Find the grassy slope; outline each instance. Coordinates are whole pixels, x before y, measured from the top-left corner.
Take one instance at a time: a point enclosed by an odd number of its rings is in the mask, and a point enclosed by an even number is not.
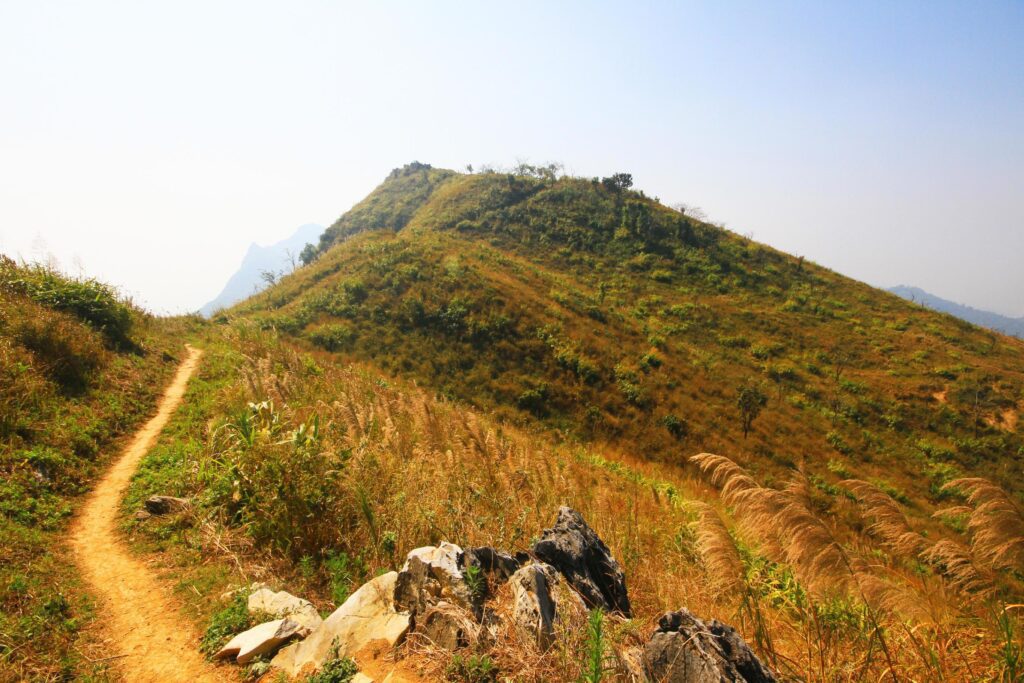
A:
[[[536,416],[551,426],[644,458],[679,463],[700,449],[724,453],[770,478],[801,462],[825,492],[850,473],[874,481],[925,515],[943,496],[938,487],[958,474],[982,472],[1019,493],[1022,437],[1014,422],[1024,387],[1024,343],[968,325],[714,227],[693,221],[640,195],[580,179],[557,180],[492,174],[470,176],[409,168],[396,173],[326,232],[320,259],[234,310],[305,342],[362,360],[519,423]],[[769,401],[744,440],[736,404],[737,389],[745,383],[757,383]]]
[[[1020,672],[1020,621],[1001,612],[1006,602],[1020,602],[1014,570],[991,579],[991,563],[974,554],[991,592],[960,588],[948,565],[925,558],[922,548],[974,539],[955,519],[948,528],[927,516],[937,504],[960,502],[937,487],[961,470],[996,476],[1012,487],[1021,434],[985,422],[1020,399],[1019,344],[957,322],[654,205],[643,197],[586,181],[412,171],[398,173],[328,232],[320,258],[206,330],[206,362],[171,428],[143,464],[125,506],[126,525],[146,549],[158,549],[197,613],[214,614],[221,591],[259,578],[314,600],[325,612],[378,570],[397,568],[408,549],[444,539],[524,550],[562,502],[580,508],[624,564],[638,618],[608,635],[615,649],[641,644],[660,612],[682,606],[736,624],[764,657],[785,673],[808,680],[908,680],[1009,678]],[[702,506],[716,497],[684,460],[702,448],[724,452],[751,466],[765,484],[789,479],[791,464],[805,457],[815,486],[784,499],[800,515],[747,525],[745,509]],[[575,680],[585,649],[574,622],[562,642],[546,654],[499,644],[478,649],[516,680]],[[876,481],[908,504],[921,546],[899,550],[869,526],[873,513],[838,482],[851,474]],[[775,548],[795,523],[827,558],[841,551],[859,568],[856,578],[821,570]],[[735,392],[743,381],[762,382],[771,400],[745,441],[736,417]],[[193,513],[139,522],[128,515],[151,492],[193,496]],[[437,652],[424,663],[435,679],[450,655]],[[477,413],[435,395],[456,397],[483,409]],[[774,501],[783,492],[759,488],[757,495]],[[563,439],[552,427],[589,440]]]
[[[175,364],[178,345],[167,333],[173,323],[153,320],[116,298],[114,292],[97,282],[72,280],[44,269],[19,267],[9,261],[0,261],[0,532],[0,680],[53,679],[83,676],[92,670],[81,654],[80,630],[89,619],[89,607],[59,540],[77,499],[119,446],[122,437],[131,433],[151,411]]]

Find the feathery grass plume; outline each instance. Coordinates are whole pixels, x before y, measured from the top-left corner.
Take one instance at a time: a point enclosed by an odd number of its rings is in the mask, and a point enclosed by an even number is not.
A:
[[[839,483],[851,490],[857,498],[864,514],[870,521],[868,531],[875,536],[894,553],[905,558],[916,558],[927,545],[927,540],[912,528],[897,502],[890,496],[873,485],[861,480],[849,479]]]
[[[715,509],[708,504],[699,501],[696,505],[698,512],[696,544],[709,578],[714,585],[725,594],[734,595],[742,591],[744,583],[744,567],[737,547],[725,524]]]
[[[987,479],[976,477],[956,479],[947,483],[942,490],[958,489],[967,493],[967,505],[944,510],[942,514],[967,514],[971,548],[974,560],[994,572],[1003,570],[1024,571],[1024,514],[1004,490]]]
[[[941,539],[922,552],[921,557],[930,564],[937,566],[950,581],[954,587],[962,591],[984,597],[990,595],[995,589],[995,576],[977,565],[969,550],[962,545],[951,540]]]

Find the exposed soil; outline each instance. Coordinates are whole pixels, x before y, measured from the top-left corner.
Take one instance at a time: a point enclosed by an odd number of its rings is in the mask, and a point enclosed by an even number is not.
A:
[[[198,651],[198,635],[182,612],[180,604],[139,558],[131,554],[116,531],[117,515],[122,497],[140,461],[152,446],[182,399],[188,380],[196,368],[202,351],[188,346],[188,354],[160,401],[157,413],[137,432],[132,441],[89,496],[71,528],[71,545],[76,564],[96,601],[98,632],[110,663],[125,681],[231,681],[228,675],[205,661]]]

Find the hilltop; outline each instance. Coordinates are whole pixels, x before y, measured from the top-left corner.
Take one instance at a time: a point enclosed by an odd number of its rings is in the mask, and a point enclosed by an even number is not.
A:
[[[1017,420],[1024,384],[1023,343],[919,307],[887,293],[673,210],[633,189],[626,173],[593,180],[558,176],[552,168],[522,167],[517,172],[465,174],[413,164],[394,171],[378,188],[324,231],[316,260],[230,312],[288,336],[304,346],[363,361],[521,425],[541,423],[568,437],[606,445],[634,457],[684,466],[686,456],[704,450],[722,453],[770,477],[799,464],[826,493],[850,471],[879,484],[924,514],[943,498],[941,485],[960,474],[986,472],[1019,491],[1022,439]]]

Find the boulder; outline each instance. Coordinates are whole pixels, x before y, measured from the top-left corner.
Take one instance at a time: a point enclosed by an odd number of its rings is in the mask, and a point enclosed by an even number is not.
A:
[[[470,611],[441,600],[435,605],[431,605],[418,617],[416,625],[416,634],[429,642],[436,647],[451,651],[475,645],[479,638],[481,629]]]
[[[631,618],[631,609],[623,572],[605,544],[589,526],[578,512],[563,505],[559,510],[555,526],[544,531],[540,539],[533,547],[534,556],[561,572],[592,609],[598,607]]]
[[[235,636],[213,656],[217,659],[224,659],[234,657],[237,663],[243,665],[247,664],[259,656],[272,653],[301,632],[303,627],[299,624],[289,619],[279,619],[260,624]]]
[[[145,509],[152,515],[163,515],[168,514],[186,509],[190,506],[190,502],[186,499],[177,497],[160,495],[156,495],[148,497],[144,502]]]
[[[396,611],[393,598],[398,576],[397,572],[389,572],[369,581],[356,591],[316,629],[304,640],[282,649],[271,662],[272,667],[294,676],[304,669],[317,669],[332,656],[332,646],[337,645],[337,657],[350,657],[370,643],[376,641],[383,641],[391,648],[404,637],[409,628],[410,618],[408,614]]]
[[[579,596],[568,586],[557,571],[551,566],[540,563],[532,563],[522,567],[510,579],[513,598],[512,616],[517,628],[525,638],[534,642],[544,651],[554,643],[556,622],[568,609],[575,609],[581,612],[585,610],[585,606]]]
[[[658,621],[658,627],[645,647],[642,658],[644,673],[651,680],[663,683],[775,683],[775,677],[733,628],[716,620],[705,622],[685,609],[667,613]]]
[[[278,618],[287,618],[300,624],[305,630],[304,637],[320,626],[323,620],[313,605],[309,602],[283,591],[276,592],[264,587],[260,588],[249,595],[247,605],[250,614],[265,614]]]
[[[410,552],[405,563],[396,580],[394,596],[395,609],[409,611],[415,623],[416,616],[442,600],[466,609],[474,609],[474,598],[466,583],[462,569],[463,553],[461,547],[444,542],[437,547],[429,546],[416,549]]]

